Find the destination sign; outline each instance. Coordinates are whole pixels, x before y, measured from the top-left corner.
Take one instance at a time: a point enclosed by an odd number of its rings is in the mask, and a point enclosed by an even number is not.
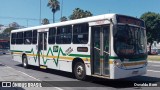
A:
[[[117,17],[117,23],[121,23],[132,24],[140,26],[143,26],[144,28],[144,22],[143,21],[136,18],[130,17],[119,15]]]

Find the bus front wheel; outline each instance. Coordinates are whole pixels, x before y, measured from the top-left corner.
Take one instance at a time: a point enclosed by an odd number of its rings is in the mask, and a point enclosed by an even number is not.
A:
[[[28,61],[27,56],[24,55],[22,59],[22,64],[24,68],[28,68]]]
[[[79,62],[75,64],[74,69],[74,73],[76,78],[80,80],[85,80],[86,76],[86,74],[85,65],[81,62]]]

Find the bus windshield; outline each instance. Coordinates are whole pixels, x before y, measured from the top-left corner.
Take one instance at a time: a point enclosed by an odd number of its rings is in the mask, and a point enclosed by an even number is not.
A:
[[[144,28],[131,26],[127,25],[117,25],[117,27],[116,31],[114,35],[114,49],[116,53],[118,56],[118,57],[122,58],[133,59],[139,58],[143,58],[147,57],[146,39],[145,31]]]

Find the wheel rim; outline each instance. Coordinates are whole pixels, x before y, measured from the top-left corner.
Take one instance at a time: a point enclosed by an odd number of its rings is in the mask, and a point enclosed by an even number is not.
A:
[[[27,66],[26,62],[26,58],[24,58],[23,61],[23,66],[26,67]]]
[[[83,66],[79,65],[78,67],[77,65],[77,69],[76,72],[77,70],[77,75],[80,76],[82,76],[84,71]]]

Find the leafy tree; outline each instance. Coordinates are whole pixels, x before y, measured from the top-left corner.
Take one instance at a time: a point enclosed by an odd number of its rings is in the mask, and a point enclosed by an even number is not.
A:
[[[151,50],[151,45],[153,44],[153,40],[154,41],[160,42],[160,14],[159,14],[152,12],[147,12],[143,14],[142,14],[140,18],[144,20],[146,25],[146,29],[147,39],[148,43],[150,43],[150,52]]]
[[[53,15],[53,24],[55,21],[55,14],[59,9],[60,11],[60,4],[58,0],[49,0],[47,6],[51,8]]]
[[[10,28],[6,28],[3,32],[3,33],[0,34],[0,39],[2,39],[9,40],[10,38],[10,32],[15,29],[18,29],[14,27],[8,27]]]
[[[76,19],[88,17],[93,15],[91,12],[86,10],[86,11],[83,10],[79,8],[75,8],[73,11],[72,16],[71,14],[69,18],[72,19],[70,20]]]
[[[12,27],[8,27],[10,28],[6,28],[3,32],[5,34],[10,34],[11,31],[16,29],[18,28]]]
[[[94,15],[89,11],[85,11],[85,17],[88,17]]]
[[[21,26],[16,22],[13,22],[9,24],[9,28],[10,27],[16,28]]]
[[[61,22],[66,21],[67,21],[67,17],[64,16],[60,18]]]
[[[49,20],[46,18],[45,17],[42,21],[43,26],[44,25],[49,24]]]

